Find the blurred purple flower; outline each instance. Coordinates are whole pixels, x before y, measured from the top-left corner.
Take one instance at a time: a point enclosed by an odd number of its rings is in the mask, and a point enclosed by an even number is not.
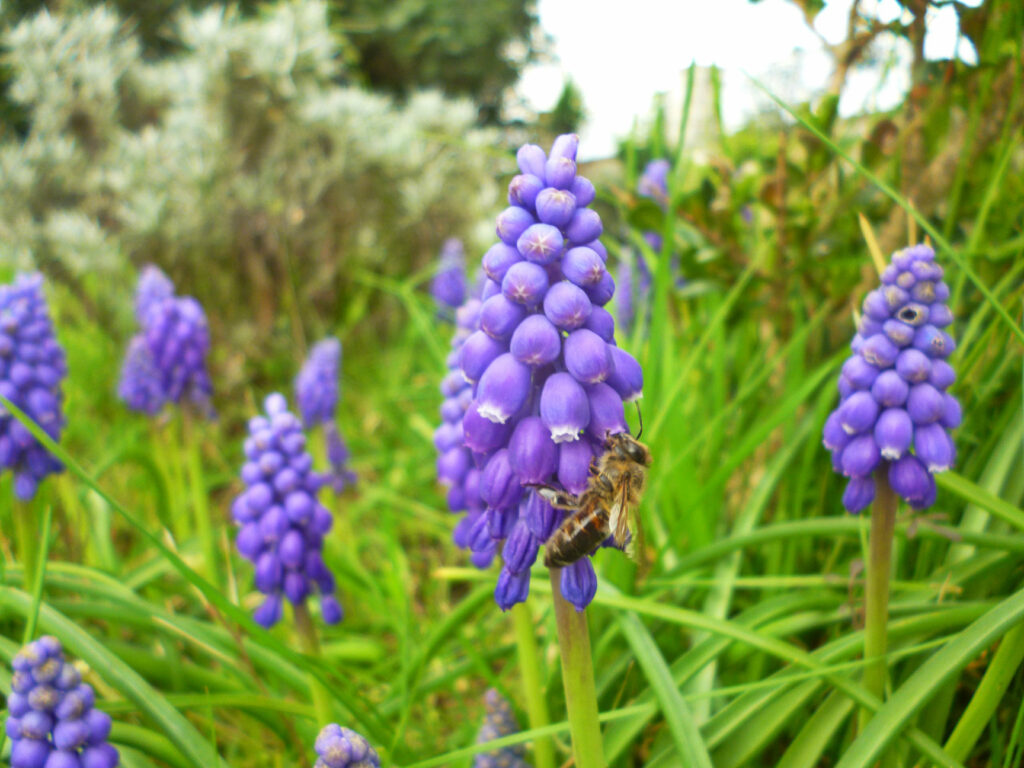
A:
[[[200,304],[193,297],[176,297],[172,282],[157,268],[151,265],[142,272],[136,294],[136,315],[142,329],[130,342],[122,368],[118,391],[119,395],[131,409],[154,415],[167,403],[179,403],[186,397],[208,415],[212,414],[211,397],[213,388],[205,365],[210,343],[206,317]]]
[[[850,479],[843,497],[844,507],[856,514],[875,500],[874,471],[884,470],[894,491],[913,507],[921,510],[934,504],[936,492],[934,474],[949,469],[955,461],[955,446],[948,432],[960,425],[961,411],[957,399],[946,391],[956,378],[945,358],[955,350],[955,343],[944,329],[953,321],[946,303],[950,288],[942,281],[943,273],[930,246],[918,245],[896,252],[881,278],[882,285],[865,298],[857,332],[851,344],[853,353],[843,366],[839,379],[840,405],[825,421],[824,444],[832,452],[834,468]]]
[[[476,739],[478,745],[506,736],[518,733],[520,729],[509,702],[496,690],[492,688],[486,691],[484,697],[485,717]],[[523,760],[525,752],[524,745],[519,744],[501,748],[488,753],[479,753],[474,757],[473,768],[528,768],[528,764]]]
[[[60,642],[52,636],[44,636],[23,647],[13,658],[12,692],[7,699],[8,716],[5,725],[6,734],[11,739],[10,768],[76,767],[87,768],[115,768],[119,763],[119,752],[107,742],[111,727],[111,718],[106,713],[94,708],[95,695],[91,686],[83,682],[77,669],[65,660]]]
[[[0,393],[41,427],[44,432],[55,441],[59,441],[65,421],[62,411],[61,381],[68,374],[64,352],[57,342],[42,288],[42,277],[38,274],[18,276],[12,285],[0,285]],[[17,497],[25,501],[33,497],[40,481],[48,474],[61,471],[63,467],[21,423],[0,404],[0,472],[9,469],[14,473],[14,490]]]
[[[456,528],[456,543],[473,551],[475,564],[485,566],[500,546],[505,562],[494,594],[502,610],[527,599],[531,567],[540,548],[561,522],[564,512],[554,510],[528,486],[547,483],[579,494],[587,485],[591,458],[603,451],[606,434],[624,431],[623,401],[638,398],[643,381],[638,363],[615,346],[615,323],[605,307],[614,294],[615,285],[605,266],[607,254],[599,239],[603,228],[599,216],[588,207],[595,195],[594,186],[576,171],[577,135],[558,136],[548,155],[536,145],[524,145],[516,155],[521,173],[509,185],[510,206],[497,217],[498,242],[482,257],[487,276],[480,302],[464,306],[442,390],[446,399],[441,411],[445,422],[434,436],[441,454],[438,463],[439,477],[450,485],[449,508],[469,512]],[[581,611],[594,596],[591,590],[577,588],[582,581],[567,568],[562,572],[561,591]]]
[[[295,381],[295,396],[306,429],[322,425],[327,445],[327,456],[331,469],[330,483],[335,492],[339,493],[356,482],[356,475],[348,469],[349,450],[337,427],[336,412],[339,395],[339,384],[342,349],[340,341],[334,337],[328,337],[314,344]]]
[[[306,450],[306,441],[299,419],[288,411],[285,397],[275,393],[265,399],[266,416],[257,416],[249,421],[249,434],[244,447],[246,460],[241,469],[241,477],[247,488],[232,501],[231,516],[240,527],[235,540],[239,553],[255,565],[255,587],[267,597],[254,614],[255,621],[268,628],[281,619],[284,598],[298,606],[317,589],[321,595],[321,611],[326,624],[338,623],[342,616],[341,607],[334,595],[336,581],[322,559],[323,538],[332,526],[332,515],[317,499],[318,492],[327,479],[312,471],[312,458]]]
[[[449,313],[455,310],[464,302],[467,290],[466,261],[462,242],[457,238],[449,238],[442,245],[436,273],[431,285],[431,291],[439,310],[444,313]]]
[[[318,756],[314,768],[380,768],[380,760],[378,754],[365,738],[350,729],[333,724],[329,724],[320,731],[315,743],[315,750]]]

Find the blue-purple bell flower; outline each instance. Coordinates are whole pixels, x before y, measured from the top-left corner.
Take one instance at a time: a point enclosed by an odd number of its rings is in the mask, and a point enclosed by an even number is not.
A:
[[[306,441],[300,420],[288,411],[285,397],[275,393],[265,399],[265,416],[257,416],[249,421],[249,436],[244,443],[245,461],[241,470],[241,477],[246,487],[233,501],[230,513],[239,527],[235,542],[240,554],[255,565],[254,584],[266,597],[254,614],[254,620],[268,628],[281,619],[284,598],[298,607],[316,590],[321,594],[321,613],[326,624],[334,624],[342,619],[342,609],[335,595],[335,579],[322,558],[323,539],[333,523],[331,514],[317,499],[319,490],[328,480],[312,470],[312,458],[306,449]]]
[[[209,331],[204,310],[194,298],[174,296],[174,284],[156,267],[151,265],[142,270],[136,294],[136,316],[142,330],[130,341],[121,372],[117,393],[129,408],[154,416],[168,403],[179,403],[186,398],[208,415],[212,415],[212,386],[207,367],[207,357],[210,345]]]
[[[380,760],[376,751],[363,736],[350,729],[333,724],[329,724],[322,729],[316,739],[314,747],[318,758],[313,768],[380,768]]]
[[[83,681],[75,666],[65,661],[60,643],[55,637],[43,636],[23,647],[13,658],[12,691],[7,699],[8,715],[4,730],[11,741],[10,768],[115,768],[119,763],[119,752],[108,743],[112,720],[106,713],[94,708],[95,695],[91,686]]]
[[[520,729],[510,704],[497,690],[492,688],[487,690],[484,695],[485,717],[476,739],[478,745],[517,733]],[[485,753],[479,753],[474,757],[473,768],[529,768],[524,759],[525,749],[523,744],[516,744]]]
[[[0,394],[31,418],[53,441],[58,441],[65,423],[61,382],[67,373],[64,351],[57,341],[42,288],[42,277],[38,274],[18,276],[11,285],[0,285]],[[19,499],[26,500],[33,498],[39,484],[46,475],[62,471],[63,465],[32,435],[30,431],[0,404],[0,472],[10,469],[14,476],[14,492]]]
[[[839,379],[841,403],[825,422],[824,444],[832,453],[834,467],[849,479],[842,503],[851,512],[860,512],[875,499],[873,472],[886,471],[890,486],[911,506],[922,510],[934,503],[936,492],[934,474],[950,469],[955,460],[955,447],[949,432],[960,424],[961,412],[957,399],[945,390],[955,381],[955,372],[945,359],[956,347],[945,329],[953,320],[946,303],[950,289],[942,280],[943,273],[930,246],[918,245],[896,252],[882,275],[881,285],[864,299],[858,331],[851,344],[854,353],[844,364]]]
[[[496,601],[503,610],[527,599],[531,569],[540,547],[563,519],[565,512],[552,509],[531,487],[535,485],[560,486],[577,495],[587,487],[591,459],[603,452],[606,436],[627,430],[622,403],[641,396],[643,371],[630,355],[616,346],[614,317],[604,308],[615,294],[615,284],[606,266],[607,252],[598,239],[603,230],[599,215],[588,207],[595,197],[593,185],[578,174],[575,160],[579,137],[570,134],[558,137],[549,155],[536,145],[526,145],[516,154],[521,174],[511,180],[508,206],[497,218],[497,242],[483,255],[482,264],[487,277],[480,299],[463,313],[449,360],[462,374],[448,375],[442,384],[444,424],[435,432],[440,480],[449,486],[449,508],[468,512],[456,529],[455,542],[471,550],[475,564],[485,566],[499,550],[504,563],[495,590]],[[580,611],[593,599],[597,581],[589,557],[562,572],[561,591]]]
[[[337,427],[336,413],[339,396],[339,385],[342,350],[340,341],[334,337],[328,337],[314,344],[295,381],[294,387],[297,405],[307,430],[319,426],[323,428],[326,444],[327,457],[331,470],[329,481],[334,491],[339,493],[356,482],[356,475],[348,468],[349,450]]]
[[[436,273],[431,285],[431,291],[440,312],[449,316],[465,301],[467,293],[466,262],[463,244],[458,238],[448,238],[442,245]]]

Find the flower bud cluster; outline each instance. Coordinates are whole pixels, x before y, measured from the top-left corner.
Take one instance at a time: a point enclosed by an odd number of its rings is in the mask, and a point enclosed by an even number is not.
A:
[[[480,744],[519,732],[519,726],[514,716],[510,703],[500,695],[498,691],[492,688],[487,690],[484,697],[485,709],[485,718],[475,741]],[[518,744],[501,748],[492,752],[476,754],[472,768],[529,768],[524,759],[525,750],[523,744]]]
[[[323,427],[327,445],[327,457],[331,467],[330,482],[336,493],[340,493],[347,487],[355,483],[356,476],[347,467],[349,451],[339,431],[335,420],[339,393],[339,383],[342,349],[340,341],[333,337],[328,337],[314,344],[295,381],[295,391],[296,399],[305,427],[311,429],[319,425]]]
[[[192,297],[176,297],[173,292],[173,284],[157,267],[149,266],[142,272],[136,294],[136,315],[142,330],[131,340],[122,368],[118,392],[129,408],[151,415],[158,413],[166,403],[179,403],[185,396],[205,410],[209,409],[212,387],[206,366],[206,359],[209,348],[209,335],[205,313],[199,303]]]
[[[18,276],[13,284],[0,286],[0,394],[39,425],[51,439],[58,441],[65,422],[62,410],[61,380],[66,376],[67,370],[64,352],[56,340],[42,288],[42,277],[38,274]],[[28,429],[0,404],[0,472],[9,469],[14,473],[14,489],[17,497],[25,501],[33,497],[40,481],[48,474],[61,471],[63,466],[31,433]]]
[[[10,768],[113,768],[119,764],[119,752],[107,742],[111,727],[111,717],[94,707],[94,691],[89,684],[82,682],[81,675],[72,664],[65,662],[60,642],[54,637],[44,636],[26,645],[13,658],[12,692],[7,699],[8,716],[5,727],[7,737],[11,739]]]
[[[607,436],[628,430],[622,404],[641,396],[642,374],[639,364],[615,344],[615,322],[605,307],[615,292],[615,283],[605,265],[607,254],[599,239],[603,229],[599,215],[588,207],[595,196],[594,186],[576,171],[577,135],[558,136],[548,155],[536,145],[524,145],[516,155],[521,173],[510,181],[509,205],[497,218],[498,241],[481,260],[488,278],[482,292],[477,329],[464,340],[459,355],[461,374],[471,385],[467,395],[451,373],[448,396],[471,397],[462,420],[462,438],[479,473],[479,493],[485,507],[464,537],[472,551],[482,553],[501,544],[503,565],[494,596],[503,610],[527,598],[530,570],[541,544],[549,538],[564,517],[528,486],[557,485],[577,495],[587,488],[591,459],[602,452]],[[588,557],[562,570],[561,593],[580,610],[592,600],[597,581]]]
[[[472,453],[465,445],[463,438],[463,419],[472,399],[472,386],[462,374],[460,363],[462,346],[479,325],[481,302],[476,298],[470,298],[455,311],[456,326],[447,360],[448,373],[441,382],[441,392],[444,397],[440,410],[442,422],[434,434],[434,443],[438,452],[437,467],[438,482],[447,487],[446,500],[449,511],[467,513],[455,527],[453,541],[461,548],[470,548],[472,534],[480,529],[486,506],[480,495],[481,470],[474,465]],[[488,568],[496,553],[496,542],[488,536],[472,551],[471,560],[478,568]]]
[[[315,750],[318,756],[314,768],[380,768],[380,760],[378,754],[366,739],[351,729],[341,727],[335,724],[329,724],[321,730],[315,742]]]
[[[449,313],[459,307],[465,300],[467,292],[467,281],[465,267],[466,260],[462,242],[457,238],[449,238],[444,243],[441,250],[436,274],[432,282],[431,291],[439,310],[444,313]]]
[[[342,619],[342,609],[334,594],[336,581],[322,558],[323,539],[333,523],[331,514],[316,498],[326,480],[312,470],[312,458],[306,450],[306,441],[299,419],[287,410],[287,401],[276,392],[265,399],[266,416],[257,416],[249,421],[249,435],[244,446],[246,461],[241,468],[241,477],[247,488],[232,502],[232,517],[240,527],[236,539],[239,553],[255,565],[255,587],[267,597],[254,614],[255,621],[268,628],[280,621],[284,596],[294,605],[301,605],[316,588],[321,594],[321,610],[325,623],[334,624]]]
[[[877,470],[886,471],[890,487],[910,505],[920,510],[934,504],[936,492],[934,474],[949,469],[955,461],[955,446],[948,432],[961,424],[961,408],[956,398],[946,391],[955,379],[955,372],[946,360],[956,347],[946,329],[954,320],[947,304],[949,290],[931,247],[919,245],[896,252],[881,276],[881,286],[865,298],[857,332],[851,344],[853,355],[844,363],[839,380],[841,403],[824,424],[824,444],[832,453],[834,468],[849,479],[842,501],[849,512],[859,512],[874,500],[876,489],[872,474]]]

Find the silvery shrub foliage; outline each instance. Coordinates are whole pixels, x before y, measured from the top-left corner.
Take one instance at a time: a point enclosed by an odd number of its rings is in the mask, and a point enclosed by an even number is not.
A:
[[[291,0],[267,8],[258,18],[246,19],[220,7],[180,16],[175,31],[184,52],[157,62],[144,61],[129,24],[104,6],[72,15],[38,14],[1,33],[12,75],[10,95],[26,112],[30,126],[25,137],[0,134],[0,260],[30,267],[58,265],[65,276],[115,269],[126,255],[138,263],[155,262],[177,274],[213,274],[200,299],[207,303],[249,293],[259,302],[276,307],[282,270],[290,268],[305,300],[334,301],[335,277],[350,274],[352,263],[388,263],[399,269],[435,250],[412,254],[410,243],[440,245],[441,235],[464,230],[494,203],[484,149],[495,141],[489,132],[476,129],[474,105],[429,92],[415,94],[402,104],[347,83],[346,60],[352,49],[329,29],[325,1]]]

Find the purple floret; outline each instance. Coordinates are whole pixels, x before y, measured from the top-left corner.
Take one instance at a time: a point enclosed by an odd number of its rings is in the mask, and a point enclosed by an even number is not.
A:
[[[336,337],[328,337],[314,344],[295,381],[295,396],[305,426],[308,430],[318,426],[323,428],[327,446],[327,457],[332,470],[329,481],[335,492],[339,493],[356,482],[356,475],[348,469],[349,450],[337,427],[335,418],[339,396],[339,385],[342,351],[341,343]]]
[[[480,744],[517,733],[520,729],[509,702],[493,688],[487,690],[484,696],[485,712],[484,721],[477,735],[476,742]],[[474,757],[473,768],[529,768],[524,759],[525,751],[523,744],[516,744],[485,753],[479,753]]]
[[[31,418],[53,440],[58,441],[65,423],[61,382],[67,374],[64,351],[56,340],[42,288],[42,277],[38,274],[18,276],[12,285],[0,285],[0,394]],[[0,472],[9,469],[14,473],[14,489],[18,499],[27,500],[33,497],[40,482],[48,474],[62,471],[63,465],[31,434],[29,430],[0,404]]]
[[[380,768],[380,760],[376,751],[363,736],[350,729],[330,723],[321,730],[315,742],[315,750],[319,758],[313,768]]]
[[[864,298],[858,331],[851,345],[853,353],[843,366],[839,379],[841,402],[825,423],[824,444],[833,454],[833,465],[849,479],[842,503],[853,514],[867,507],[875,499],[874,473],[884,471],[892,488],[910,505],[920,510],[934,504],[936,493],[934,474],[951,468],[955,459],[955,447],[949,431],[960,424],[960,404],[947,390],[956,376],[945,359],[956,348],[952,338],[942,329],[953,321],[945,301],[949,295],[941,267],[936,264],[934,251],[927,245],[918,245],[896,252],[882,276],[882,285]]]
[[[12,661],[12,692],[8,699],[8,717],[5,724],[6,735],[11,739],[11,768],[114,768],[119,764],[119,753],[107,741],[111,727],[111,718],[106,713],[94,708],[95,695],[91,686],[83,682],[77,669],[65,660],[60,642],[54,637],[44,636],[22,648]]]
[[[448,238],[442,246],[436,273],[431,285],[431,292],[440,311],[448,316],[464,302],[467,292],[466,261],[462,242],[457,238]]]
[[[118,392],[129,408],[154,416],[168,403],[179,403],[186,398],[206,413],[211,413],[212,384],[207,369],[207,358],[210,342],[206,316],[200,304],[193,297],[175,297],[173,283],[156,267],[151,265],[142,270],[136,294],[136,316],[142,329],[130,342],[122,368]]]
[[[255,621],[268,628],[281,619],[284,598],[297,607],[316,591],[320,592],[322,613],[325,622],[331,624],[341,620],[341,609],[334,597],[335,580],[322,558],[323,539],[333,523],[331,514],[317,499],[320,488],[329,480],[312,470],[312,458],[306,450],[306,441],[299,419],[288,411],[285,397],[275,393],[265,399],[265,416],[257,416],[249,421],[249,435],[244,446],[246,460],[240,473],[247,488],[234,499],[231,509],[232,517],[239,526],[235,542],[240,554],[255,565],[254,586],[267,597],[254,614]]]

